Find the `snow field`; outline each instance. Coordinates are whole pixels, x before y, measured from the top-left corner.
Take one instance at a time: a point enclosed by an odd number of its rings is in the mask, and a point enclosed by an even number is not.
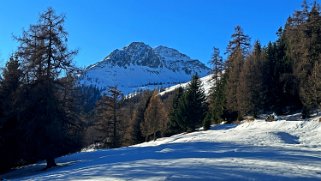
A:
[[[39,170],[44,167],[44,162],[24,167],[3,176],[5,178],[16,180],[215,180],[220,179],[245,180],[321,180],[321,123],[316,119],[308,121],[286,121],[266,122],[262,120],[256,120],[252,122],[245,122],[239,125],[222,125],[212,126],[211,130],[185,133],[133,146],[110,150],[97,150],[72,154],[57,159],[60,166],[45,172]]]

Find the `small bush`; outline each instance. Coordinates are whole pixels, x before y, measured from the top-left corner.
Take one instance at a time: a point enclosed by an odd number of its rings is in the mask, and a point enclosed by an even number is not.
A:
[[[266,119],[264,120],[267,122],[271,122],[276,121],[274,115],[268,115]]]
[[[211,123],[211,117],[208,113],[203,121],[203,129],[206,130],[210,129]]]

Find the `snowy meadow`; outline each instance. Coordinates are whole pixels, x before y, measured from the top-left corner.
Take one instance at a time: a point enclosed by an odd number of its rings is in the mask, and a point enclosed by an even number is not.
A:
[[[104,150],[85,150],[81,152],[57,158],[58,167],[45,171],[41,171],[45,164],[43,162],[20,168],[1,177],[11,180],[211,180],[222,179],[245,180],[321,180],[321,123],[316,118],[309,121],[288,121],[284,120],[273,122],[266,122],[262,120],[256,120],[252,122],[245,122],[239,125],[230,124],[213,126],[209,131],[200,131],[188,134],[184,133],[170,137],[157,139],[158,140],[123,148]]]

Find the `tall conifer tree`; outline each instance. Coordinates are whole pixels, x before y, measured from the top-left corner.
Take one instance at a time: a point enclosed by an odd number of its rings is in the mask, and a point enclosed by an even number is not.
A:
[[[153,140],[156,140],[157,136],[157,133],[160,133],[165,131],[167,124],[167,117],[164,106],[157,91],[154,91],[146,110],[144,114],[144,120],[141,125],[142,132],[145,136],[145,140],[147,141],[149,136],[152,136]]]
[[[204,123],[208,125],[213,121],[218,124],[222,119],[223,114],[225,109],[226,109],[226,93],[225,95],[226,89],[226,74],[224,74],[224,63],[222,58],[220,55],[219,49],[215,48],[214,49],[212,60],[209,62],[212,64],[213,80],[213,84],[210,90],[209,101],[209,111],[206,117],[207,117]],[[206,127],[205,125],[204,128]]]
[[[69,51],[67,47],[67,34],[64,28],[64,16],[56,15],[53,9],[50,8],[40,15],[39,21],[36,25],[31,25],[28,31],[24,31],[22,37],[16,38],[20,44],[18,50],[18,55],[22,68],[24,76],[24,92],[25,100],[23,104],[23,110],[20,115],[25,119],[23,122],[25,133],[24,138],[29,145],[26,149],[28,154],[27,157],[32,160],[43,159],[47,160],[47,169],[56,165],[54,158],[62,154],[68,150],[68,141],[72,137],[70,129],[72,127],[78,130],[78,119],[75,114],[69,114],[74,111],[73,107],[67,106],[67,102],[72,101],[72,98],[67,100],[67,94],[72,95],[70,88],[72,88],[73,81],[72,77],[75,69],[72,63],[72,59],[77,51]],[[71,77],[67,79],[61,79],[62,76]]]
[[[238,112],[240,99],[243,95],[239,88],[240,78],[240,74],[242,70],[243,64],[246,56],[248,55],[250,46],[250,40],[249,36],[245,35],[241,27],[237,26],[235,29],[235,31],[232,35],[232,39],[229,43],[227,48],[228,58],[226,64],[227,81],[226,90],[226,94],[227,108],[232,115],[235,114],[239,117],[240,116]]]
[[[0,167],[0,172],[10,168],[10,167],[15,166],[18,161],[21,157],[21,151],[19,148],[22,143],[20,139],[21,135],[19,131],[18,120],[18,113],[19,107],[18,103],[19,93],[21,86],[22,73],[21,72],[19,63],[15,56],[12,56],[6,64],[6,66],[3,70],[2,75],[3,78],[0,82],[0,158],[1,162]]]
[[[184,91],[183,88],[179,87],[176,91],[175,89],[175,95],[173,99],[173,102],[170,114],[169,115],[169,121],[167,127],[167,134],[170,135],[181,133],[183,130],[182,131],[178,124],[179,120],[178,114],[179,102],[180,100],[183,95]]]
[[[187,131],[194,131],[196,127],[201,126],[203,120],[205,116],[207,109],[206,100],[205,96],[204,91],[201,86],[201,81],[200,81],[198,76],[194,75],[186,90],[183,95],[180,99],[177,111],[178,123],[182,130]]]

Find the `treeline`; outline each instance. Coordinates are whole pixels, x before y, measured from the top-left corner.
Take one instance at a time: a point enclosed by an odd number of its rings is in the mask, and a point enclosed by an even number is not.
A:
[[[198,76],[194,75],[192,80],[185,89],[180,88],[168,94],[162,95],[157,91],[144,91],[139,93],[131,98],[124,98],[116,87],[111,87],[106,90],[104,95],[99,99],[89,115],[93,115],[90,119],[88,116],[87,120],[93,120],[88,122],[84,139],[85,145],[91,145],[97,148],[112,148],[131,145],[157,139],[158,138],[184,132],[191,132],[202,126],[208,107],[205,94]]]
[[[249,115],[256,116],[262,113],[275,112],[279,114],[285,114],[297,111],[301,111],[304,119],[308,117],[317,109],[320,108],[321,98],[321,25],[320,6],[315,1],[311,8],[304,0],[301,10],[295,11],[293,15],[289,17],[284,27],[279,29],[277,33],[278,39],[274,42],[270,42],[267,46],[262,47],[259,41],[255,42],[253,49],[250,48],[250,38],[243,32],[241,27],[237,26],[227,49],[227,59],[224,63],[218,49],[214,49],[213,57],[212,61],[214,78],[216,83],[212,90],[209,98],[210,102],[210,112],[211,116],[214,121],[227,120],[241,120],[244,116]]]

